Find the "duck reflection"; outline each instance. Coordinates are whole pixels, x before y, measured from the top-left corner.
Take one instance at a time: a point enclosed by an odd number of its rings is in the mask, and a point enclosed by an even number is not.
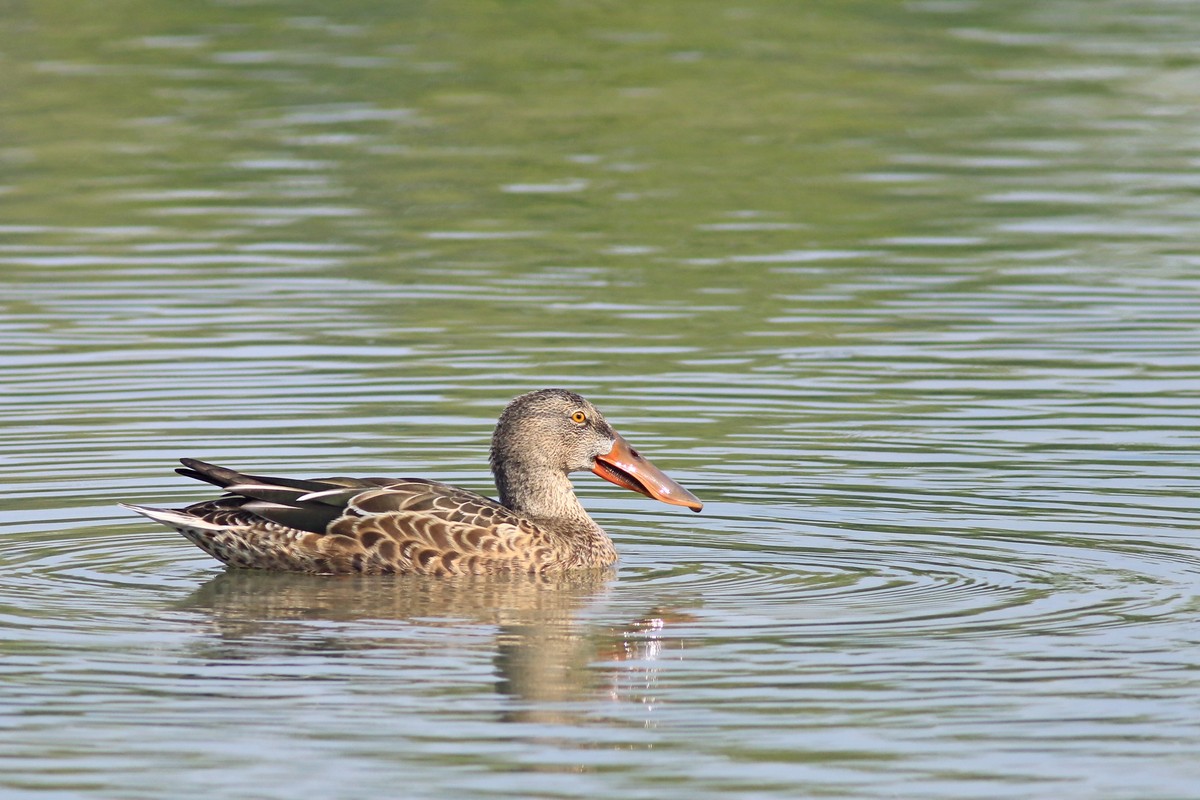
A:
[[[233,570],[222,573],[200,587],[176,607],[184,610],[204,612],[215,636],[204,640],[193,655],[212,661],[250,661],[263,658],[308,657],[319,651],[335,657],[384,648],[443,653],[463,640],[454,631],[478,634],[478,625],[495,626],[493,661],[497,676],[496,691],[513,701],[501,717],[508,721],[570,722],[581,716],[577,702],[602,697],[645,704],[654,686],[668,626],[687,619],[687,615],[655,607],[620,625],[587,623],[585,611],[611,594],[616,572],[608,568],[548,576],[524,574],[430,578],[417,575],[320,577],[299,574]],[[364,635],[361,627],[336,623],[400,621],[404,626],[379,626],[377,634]],[[420,635],[431,628],[440,629],[436,636]]]

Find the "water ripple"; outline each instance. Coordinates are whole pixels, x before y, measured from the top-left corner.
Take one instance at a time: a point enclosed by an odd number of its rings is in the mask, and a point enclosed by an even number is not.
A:
[[[736,544],[717,544],[727,533],[703,535],[703,543],[670,546],[653,556],[655,564],[637,563],[624,571],[625,591],[691,597],[700,606],[706,628],[786,637],[790,642],[842,637],[902,640],[914,636],[995,638],[1138,625],[1157,619],[1171,620],[1196,605],[1192,588],[1200,568],[1200,550],[1129,548],[1078,536],[1034,537],[986,531],[963,531],[939,536],[861,532],[850,536],[845,529],[796,529],[793,522],[759,519],[756,533],[740,535]]]

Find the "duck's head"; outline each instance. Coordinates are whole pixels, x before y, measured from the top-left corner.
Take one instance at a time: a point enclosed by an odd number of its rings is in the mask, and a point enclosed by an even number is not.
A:
[[[493,434],[491,460],[498,482],[505,476],[520,472],[548,470],[563,473],[588,470],[610,482],[669,504],[685,506],[698,513],[702,507],[701,501],[652,464],[618,434],[594,405],[576,393],[560,389],[544,389],[519,396],[511,401],[502,414]]]

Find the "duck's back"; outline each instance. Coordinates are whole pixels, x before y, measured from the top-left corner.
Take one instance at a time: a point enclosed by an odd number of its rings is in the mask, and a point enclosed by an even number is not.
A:
[[[140,513],[172,527],[214,557],[234,567],[322,573],[379,573],[476,574],[511,571],[541,572],[583,565],[587,558],[562,537],[486,497],[442,483],[415,478],[330,478],[301,480],[247,475],[189,459],[181,473],[221,486],[230,494],[176,510],[131,506]],[[594,566],[612,562],[599,553]]]

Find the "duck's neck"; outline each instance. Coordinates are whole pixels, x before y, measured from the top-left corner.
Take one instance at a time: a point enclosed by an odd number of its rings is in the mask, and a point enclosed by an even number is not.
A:
[[[551,523],[558,529],[602,534],[601,530],[586,512],[580,503],[566,474],[558,470],[525,465],[515,468],[511,463],[499,462],[494,464],[494,474],[501,504],[534,521]]]

